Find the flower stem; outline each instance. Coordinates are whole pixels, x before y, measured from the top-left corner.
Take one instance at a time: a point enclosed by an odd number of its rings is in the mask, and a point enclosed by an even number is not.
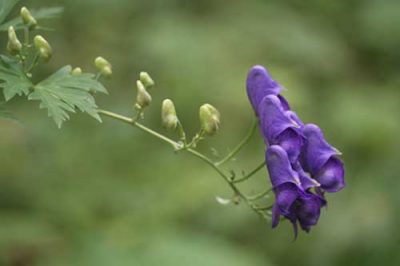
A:
[[[258,120],[259,119],[255,118],[249,130],[246,135],[243,139],[228,155],[218,162],[217,161],[216,165],[219,166],[225,163],[234,157],[249,141],[253,135],[258,124]]]
[[[104,110],[98,110],[97,112],[102,115],[131,125],[136,127],[145,132],[169,144],[176,150],[182,150],[187,152],[200,159],[207,164],[217,172],[231,188],[235,195],[237,197],[244,201],[247,205],[257,213],[264,216],[259,208],[251,202],[251,199],[247,198],[231,180],[229,176],[228,176],[219,168],[218,163],[213,162],[213,161],[203,154],[195,150],[189,146],[187,146],[182,143],[177,142],[163,135],[158,133],[139,123],[135,121],[131,118],[108,111]]]
[[[239,179],[231,181],[234,183],[239,183],[245,181],[250,178],[261,169],[265,166],[265,162],[264,161],[252,171],[250,173]]]
[[[165,136],[160,134],[137,122],[136,122],[131,118],[114,113],[109,111],[103,110],[98,110],[98,113],[123,122],[131,125],[136,127],[145,132],[148,133],[153,136],[170,144],[174,149],[178,149],[181,148],[181,145]]]

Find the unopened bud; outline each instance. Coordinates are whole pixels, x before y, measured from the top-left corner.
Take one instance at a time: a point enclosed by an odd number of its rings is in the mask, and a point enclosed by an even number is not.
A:
[[[72,76],[73,75],[78,75],[82,74],[82,69],[79,67],[77,67],[75,68],[71,71]]]
[[[138,80],[137,83],[137,90],[136,103],[136,107],[140,109],[142,109],[146,107],[151,103],[152,99],[151,95],[147,92],[144,86],[141,81]]]
[[[49,43],[40,35],[36,35],[34,38],[34,43],[35,47],[38,51],[41,58],[43,58],[46,62],[49,61],[52,56],[52,49]]]
[[[205,104],[200,107],[199,112],[200,121],[202,130],[207,134],[209,135],[213,135],[214,134],[218,131],[220,122],[220,114],[216,108],[209,104]]]
[[[7,49],[10,53],[14,55],[19,53],[21,51],[22,47],[22,45],[18,38],[14,29],[11,25],[8,29],[8,38]]]
[[[20,11],[20,15],[24,24],[29,27],[30,30],[32,30],[37,26],[37,22],[35,18],[31,15],[30,11],[25,7],[22,7]]]
[[[147,72],[140,72],[140,80],[147,89],[148,89],[154,86],[155,82],[153,80]]]
[[[162,123],[165,128],[169,130],[175,130],[178,124],[178,116],[177,118],[175,107],[173,102],[169,99],[165,99],[162,103],[162,109],[161,113]]]
[[[107,60],[102,57],[97,57],[95,60],[95,65],[96,67],[100,72],[103,76],[108,77],[112,75],[112,66]]]

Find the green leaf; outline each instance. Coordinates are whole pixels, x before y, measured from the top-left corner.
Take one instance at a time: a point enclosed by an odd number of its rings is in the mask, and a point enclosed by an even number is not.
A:
[[[6,101],[8,101],[16,95],[28,94],[33,85],[29,79],[28,79],[19,63],[16,60],[0,54],[0,88],[3,88],[3,93]]]
[[[36,10],[31,10],[31,13],[34,18],[38,20],[46,19],[50,19],[54,18],[59,17],[62,12],[63,12],[63,8],[61,7],[52,7],[50,8],[43,8]],[[9,26],[13,26],[15,29],[19,29],[23,27],[22,19],[18,16],[14,18],[1,25],[0,26],[0,31],[7,31],[9,27]],[[38,29],[47,29],[45,28],[44,28],[39,26]]]
[[[20,0],[0,0],[0,23],[2,23],[6,18],[9,14],[13,8],[19,1]]]
[[[101,119],[97,112],[97,106],[91,92],[96,92],[107,93],[107,92],[103,85],[94,79],[94,74],[85,73],[78,75],[71,75],[72,66],[65,66],[49,77],[45,80],[35,85],[34,91],[28,97],[29,100],[37,100],[41,101],[40,108],[44,108],[48,109],[48,115],[52,116],[58,127],[61,127],[63,122],[69,119],[69,112],[75,113],[76,108],[88,114],[101,122]]]

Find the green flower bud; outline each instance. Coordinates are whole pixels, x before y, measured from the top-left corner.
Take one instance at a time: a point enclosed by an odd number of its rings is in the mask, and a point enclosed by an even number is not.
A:
[[[177,116],[174,104],[170,99],[165,99],[162,103],[162,109],[161,113],[162,123],[165,128],[169,130],[175,130],[177,127],[179,121]]]
[[[34,38],[34,43],[35,47],[38,51],[41,58],[43,58],[45,62],[49,61],[52,56],[52,49],[49,43],[40,35],[36,35]]]
[[[147,72],[140,72],[140,80],[147,89],[148,89],[154,86],[155,82],[153,80]]]
[[[30,11],[25,7],[22,7],[20,11],[20,15],[24,24],[29,27],[30,30],[32,30],[37,26],[37,22],[35,18],[31,15]]]
[[[10,53],[14,55],[19,53],[21,51],[22,47],[22,45],[18,38],[14,29],[11,25],[8,29],[8,38],[7,49]]]
[[[107,60],[102,57],[97,57],[95,60],[95,65],[96,67],[100,72],[103,76],[108,77],[112,75],[112,66]]]
[[[73,75],[78,75],[82,74],[82,69],[79,67],[77,67],[75,68],[71,71],[72,76]]]
[[[137,90],[136,105],[135,105],[138,109],[142,109],[146,107],[151,103],[152,99],[151,95],[147,92],[144,86],[141,81],[138,80],[137,83]]]
[[[214,134],[218,131],[220,122],[220,114],[216,108],[209,104],[205,104],[200,107],[199,112],[200,121],[202,130],[207,134],[209,135],[213,135]]]

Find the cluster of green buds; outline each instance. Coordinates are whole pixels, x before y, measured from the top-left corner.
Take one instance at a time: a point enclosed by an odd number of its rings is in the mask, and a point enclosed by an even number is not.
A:
[[[37,23],[36,19],[32,16],[30,12],[26,7],[22,7],[20,11],[20,17],[21,17],[24,24],[25,25],[27,26],[29,30],[32,30],[36,28],[37,24]]]
[[[20,53],[22,49],[22,45],[18,38],[13,26],[10,26],[8,29],[8,37],[7,50],[13,55],[19,54]]]
[[[141,72],[139,76],[139,80],[136,81],[136,85],[137,91],[135,104],[134,105],[135,109],[140,111],[142,110],[150,104],[152,100],[152,98],[148,90],[150,90],[154,85],[155,84],[153,80],[147,72]]]
[[[199,112],[200,121],[201,125],[201,130],[208,135],[212,135],[216,133],[218,131],[220,122],[220,114],[218,110],[216,108],[209,104],[205,104],[200,107]]]
[[[94,63],[95,63],[96,68],[99,70],[100,74],[104,76],[105,77],[110,77],[112,74],[112,66],[110,62],[103,58],[103,57],[100,56],[96,58]]]

